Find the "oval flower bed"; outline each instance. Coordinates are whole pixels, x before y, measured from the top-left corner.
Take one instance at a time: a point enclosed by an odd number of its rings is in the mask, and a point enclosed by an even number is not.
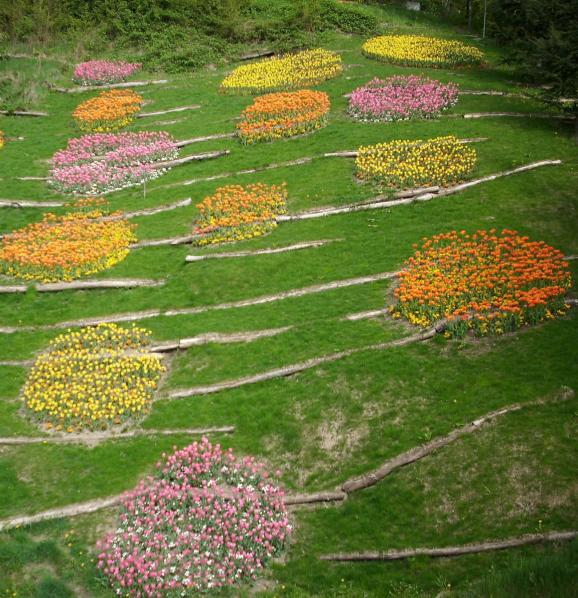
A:
[[[385,35],[372,38],[363,44],[362,51],[368,57],[403,66],[413,66],[435,68],[442,68],[458,66],[475,65],[480,64],[483,58],[483,52],[477,48],[456,40],[450,40],[424,36],[412,35]]]
[[[316,85],[341,73],[343,68],[341,58],[337,53],[322,49],[314,49],[270,58],[238,67],[221,82],[221,90],[234,92],[257,93],[270,90],[287,90]]]
[[[131,63],[120,61],[113,61],[98,60],[80,63],[75,66],[73,77],[74,82],[81,85],[100,85],[116,83],[126,80],[135,72],[141,68],[141,63]]]
[[[141,327],[122,328],[114,324],[101,324],[62,334],[51,341],[47,350],[39,355],[25,383],[22,394],[26,412],[46,429],[69,432],[102,429],[127,422],[131,418],[143,416],[149,412],[154,392],[165,369],[158,357],[148,354],[147,349],[150,333]]]
[[[112,90],[101,92],[98,96],[85,101],[78,105],[72,115],[78,128],[84,132],[104,132],[113,131],[124,127],[133,122],[135,114],[139,112],[143,103],[143,97],[131,90]]]
[[[288,539],[291,529],[283,499],[285,492],[270,480],[264,466],[250,457],[236,458],[231,449],[225,451],[203,438],[200,443],[194,443],[174,453],[157,465],[157,474],[140,483],[134,490],[123,495],[120,519],[114,531],[98,544],[98,566],[116,594],[125,596],[156,597],[174,597],[214,591],[256,579],[269,560],[280,554]]]
[[[398,189],[434,185],[445,186],[462,181],[475,167],[477,154],[475,150],[462,143],[454,136],[445,136],[426,141],[418,140],[399,140],[360,148],[356,159],[357,175],[361,180],[372,180],[381,185]]]
[[[124,133],[96,133],[68,140],[67,149],[56,152],[51,160],[52,168],[48,183],[60,193],[84,195],[98,195],[137,185],[160,176],[167,170],[157,164],[175,159],[178,154],[177,144],[168,132],[128,132]]]
[[[326,117],[330,108],[330,101],[328,95],[323,92],[307,90],[303,90],[295,92],[281,92],[269,94],[256,98],[251,106],[247,107],[241,114],[241,121],[236,125],[240,139],[245,143],[249,144],[259,141],[266,141],[303,134],[321,128],[326,122]]]
[[[567,309],[563,297],[572,284],[569,266],[562,253],[541,241],[532,241],[512,230],[504,230],[499,234],[494,229],[487,231],[482,230],[470,235],[464,231],[444,233],[424,240],[399,275],[399,286],[394,290],[398,303],[390,309],[395,317],[403,317],[413,324],[425,327],[446,318],[448,336],[463,337],[469,329],[476,335],[499,334],[565,314]]]
[[[83,213],[72,213],[61,216],[46,214],[41,222],[30,224],[21,229],[7,235],[0,241],[0,272],[6,275],[26,280],[34,280],[42,282],[68,281],[84,276],[94,274],[111,267],[125,258],[129,252],[129,245],[137,240],[134,234],[135,226],[122,219],[106,221],[98,220],[106,214],[96,209]]]
[[[195,223],[194,233],[203,236],[196,241],[196,245],[205,245],[236,241],[260,236],[273,230],[277,226],[276,217],[286,212],[287,191],[285,184],[279,186],[262,184],[258,183],[245,186],[232,185],[219,188],[213,196],[206,197],[202,202],[197,205],[200,214]]]
[[[437,117],[444,110],[449,108],[457,103],[458,95],[458,88],[454,83],[444,84],[436,80],[415,76],[394,76],[384,80],[375,78],[367,84],[357,89],[350,95],[348,113],[356,119],[368,122],[406,120],[415,118],[420,119]]]

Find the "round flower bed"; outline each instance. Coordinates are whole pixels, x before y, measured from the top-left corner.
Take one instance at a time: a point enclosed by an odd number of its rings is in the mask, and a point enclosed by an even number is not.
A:
[[[221,91],[248,93],[257,93],[270,90],[287,90],[316,85],[341,73],[343,68],[341,58],[337,53],[322,49],[314,49],[267,59],[238,67],[221,82]]]
[[[318,129],[324,125],[330,108],[330,101],[328,95],[323,92],[307,90],[293,92],[281,92],[268,94],[255,99],[252,105],[245,109],[237,126],[238,133],[241,140],[248,144],[260,141],[267,141],[285,137],[290,137]]]
[[[381,185],[398,189],[435,185],[444,186],[462,181],[473,169],[476,163],[476,151],[461,142],[455,136],[445,136],[426,141],[418,140],[399,140],[360,148],[356,159],[357,175],[361,180],[372,180]]]
[[[438,81],[416,76],[394,76],[384,80],[375,78],[366,85],[356,89],[350,96],[348,113],[356,119],[368,122],[408,120],[414,118],[421,119],[437,117],[444,110],[449,108],[457,103],[458,95],[458,87],[454,84],[443,84]]]
[[[143,102],[143,97],[131,90],[111,90],[102,92],[96,97],[82,102],[74,111],[72,115],[79,129],[84,132],[105,132],[117,130],[126,126],[132,122],[136,113],[140,112]]]
[[[68,140],[67,149],[56,152],[52,159],[52,168],[48,183],[59,192],[68,194],[89,195],[97,195],[141,184],[146,181],[160,176],[167,170],[160,167],[158,163],[175,159],[178,154],[178,147],[168,132],[127,132],[123,133],[96,133]]]
[[[447,320],[447,335],[461,337],[470,329],[477,335],[498,334],[514,330],[525,324],[532,324],[562,315],[566,312],[564,296],[572,282],[569,266],[562,253],[541,241],[532,241],[512,230],[504,230],[499,234],[493,229],[488,231],[482,230],[470,235],[464,231],[441,234],[425,240],[399,274],[399,286],[394,290],[398,302],[391,310],[394,316],[403,317],[413,324],[425,327],[443,319]]]
[[[111,267],[125,258],[129,252],[129,245],[137,240],[133,233],[135,226],[122,219],[105,221],[100,220],[105,214],[97,209],[81,213],[72,213],[61,216],[46,214],[41,222],[30,224],[21,229],[6,235],[0,242],[0,272],[13,277],[44,282],[68,281],[81,277],[94,274]]]
[[[118,61],[110,61],[98,60],[80,63],[75,66],[73,77],[74,82],[81,85],[100,85],[116,83],[126,80],[135,72],[141,68],[141,64]]]
[[[195,242],[199,245],[205,245],[236,241],[260,236],[273,230],[277,226],[276,217],[286,212],[287,189],[284,184],[280,186],[260,184],[251,184],[246,186],[232,185],[219,188],[213,196],[206,197],[197,207],[201,213],[195,223],[194,232],[203,236]]]
[[[89,327],[59,335],[37,359],[26,382],[22,393],[26,412],[47,429],[62,430],[68,432],[103,429],[115,425],[119,425],[132,418],[145,415],[149,412],[153,394],[165,369],[158,357],[149,354],[146,348],[149,343],[149,332],[134,326],[128,329],[112,324],[101,324],[95,327]]]
[[[157,465],[157,475],[139,484],[135,490],[124,495],[120,519],[115,530],[98,544],[98,566],[117,595],[173,598],[212,591],[254,580],[271,558],[280,554],[288,539],[291,529],[283,500],[284,492],[270,480],[264,466],[250,457],[237,459],[231,450],[224,451],[204,438],[199,442],[177,451]]]
[[[362,51],[368,57],[403,66],[413,66],[433,68],[441,68],[459,66],[476,65],[482,62],[483,52],[477,48],[456,40],[448,40],[424,36],[408,35],[386,35],[372,38],[363,44]]]

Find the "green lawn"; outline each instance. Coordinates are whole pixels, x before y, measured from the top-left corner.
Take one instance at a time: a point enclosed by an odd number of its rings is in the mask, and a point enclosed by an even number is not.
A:
[[[503,178],[433,202],[282,224],[268,237],[236,243],[234,250],[279,246],[306,240],[344,239],[319,248],[283,254],[185,264],[189,246],[138,249],[102,277],[167,278],[167,286],[156,288],[0,296],[0,326],[40,325],[136,310],[214,305],[357,276],[396,270],[422,237],[454,229],[513,228],[570,254],[578,254],[578,158],[570,127],[558,121],[513,118],[451,119],[363,125],[347,118],[345,94],[375,76],[422,73],[472,89],[518,90],[494,47],[473,41],[488,52],[489,64],[481,69],[426,71],[393,67],[361,56],[362,37],[328,35],[326,47],[341,51],[346,67],[342,76],[317,87],[329,93],[333,104],[328,127],[302,138],[244,147],[233,139],[201,143],[184,148],[182,155],[223,148],[232,150],[225,158],[177,167],[148,185],[109,195],[111,208],[133,210],[193,197],[193,205],[156,216],[135,219],[139,239],[169,237],[190,233],[197,203],[223,183],[288,182],[290,212],[357,201],[374,196],[377,190],[353,180],[353,161],[340,158],[184,186],[178,182],[394,139],[422,139],[451,133],[459,137],[489,137],[479,145],[475,178],[542,159],[561,159],[563,164]],[[167,401],[167,391],[231,379],[348,348],[368,345],[408,334],[407,327],[384,318],[352,322],[341,320],[345,314],[384,307],[391,284],[377,282],[269,303],[187,316],[150,318],[141,322],[159,341],[208,332],[232,332],[292,325],[290,332],[248,344],[204,345],[178,354],[144,428],[169,428],[236,425],[236,433],[214,439],[282,469],[285,487],[302,492],[332,488],[406,450],[504,405],[557,396],[565,386],[578,391],[578,322],[573,308],[565,318],[503,337],[459,342],[442,339],[383,351],[368,351],[297,375],[201,397]],[[577,580],[577,543],[541,546],[456,559],[418,559],[386,564],[333,564],[317,560],[321,553],[460,544],[536,532],[577,528],[576,398],[562,403],[551,402],[508,415],[337,506],[296,510],[292,515],[295,531],[284,559],[270,567],[258,589],[265,596],[311,597],[352,596],[571,596]],[[0,448],[0,519],[118,493],[133,487],[173,445],[185,446],[191,438],[182,436],[109,441],[95,447],[46,445]],[[93,562],[95,540],[114,522],[113,510],[0,533],[0,596],[49,597],[113,595],[97,577]],[[1,199],[54,199],[43,181],[18,181],[15,176],[45,176],[48,158],[75,134],[70,113],[87,94],[44,93],[41,106],[51,117],[35,119],[3,117],[0,126],[8,137],[24,136],[24,140],[7,143],[0,153]],[[136,121],[130,130],[165,129],[180,139],[234,130],[234,119],[252,98],[216,92],[226,70],[171,75],[169,84],[140,88],[152,111],[198,102],[202,109]],[[0,435],[37,435],[36,428],[22,417],[18,396],[27,372],[21,367],[0,367]],[[29,359],[60,331],[48,330],[0,334],[0,360]],[[451,112],[496,111],[544,111],[535,101],[508,97],[462,96]],[[423,31],[458,37],[458,33],[376,7],[375,11],[401,31]],[[38,220],[44,210],[0,208],[0,234]],[[35,71],[35,61],[6,60],[1,67]],[[216,246],[196,252],[224,251]],[[57,70],[48,60],[41,68]]]

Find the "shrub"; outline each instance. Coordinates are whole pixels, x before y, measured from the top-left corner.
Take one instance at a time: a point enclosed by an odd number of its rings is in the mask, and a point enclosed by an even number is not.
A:
[[[72,115],[79,129],[84,132],[105,132],[114,131],[124,127],[131,123],[134,119],[135,114],[139,112],[143,103],[143,97],[131,90],[111,90],[101,92],[98,96],[82,102],[74,111]]]
[[[98,567],[106,577],[115,593],[127,596],[164,596],[168,598],[219,590],[249,580],[254,580],[270,559],[280,554],[287,541],[291,528],[283,501],[284,491],[270,481],[266,468],[251,457],[236,458],[231,449],[224,451],[204,438],[200,443],[196,442],[176,452],[157,465],[157,476],[149,478],[123,497],[121,514],[117,527],[98,544]]]
[[[23,401],[28,414],[47,428],[71,432],[87,428],[93,430],[121,424],[134,417],[145,415],[150,409],[153,393],[165,368],[158,357],[148,354],[147,349],[150,333],[140,327],[122,328],[114,324],[101,324],[76,331],[69,331],[58,336],[50,342],[48,349],[37,358],[23,388]]]
[[[330,101],[328,95],[323,92],[307,90],[293,92],[280,92],[269,94],[256,98],[251,106],[247,107],[241,115],[241,119],[237,126],[239,136],[244,143],[253,143],[259,141],[266,141],[303,134],[321,128],[325,123],[330,107]]]
[[[69,140],[66,149],[56,152],[51,161],[52,167],[48,183],[61,193],[69,193],[81,195],[98,195],[137,185],[162,175],[167,169],[159,167],[158,163],[177,158],[178,150],[175,142],[167,132],[127,132],[125,133],[96,133]]]
[[[138,63],[130,63],[119,61],[108,61],[98,60],[96,61],[90,61],[78,64],[74,68],[73,81],[81,85],[101,85],[114,83],[126,80],[142,66]]]
[[[462,181],[473,169],[476,163],[476,150],[461,143],[454,135],[423,141],[398,140],[360,148],[356,159],[357,175],[361,180],[372,180],[381,185],[398,189],[435,185],[445,186]]]
[[[471,65],[477,65],[483,60],[483,52],[475,47],[456,40],[448,40],[424,36],[406,35],[388,35],[373,38],[365,42],[362,48],[363,53],[368,57],[403,66],[415,66],[437,68]]]
[[[234,71],[221,82],[221,91],[246,92],[251,93],[269,90],[288,90],[303,87],[313,86],[338,75],[342,72],[342,63],[341,58],[337,53],[322,49],[314,49],[270,58],[237,67]]]
[[[219,188],[213,196],[206,197],[197,207],[201,213],[195,223],[194,232],[203,236],[197,241],[197,245],[203,245],[242,240],[260,236],[269,232],[277,226],[276,217],[286,212],[286,205],[287,193],[285,185],[277,186],[258,183],[245,186],[232,185]]]
[[[0,272],[21,279],[45,282],[68,281],[102,271],[111,267],[125,258],[129,252],[129,245],[136,240],[134,233],[135,226],[122,219],[105,221],[99,220],[104,215],[102,211],[95,210],[84,213],[72,213],[61,216],[46,214],[41,222],[30,224],[19,230],[4,236],[0,245]]]
[[[364,86],[358,88],[351,94],[349,102],[349,114],[355,118],[366,122],[375,121],[391,121],[437,117],[441,112],[457,103],[458,95],[458,87],[454,84],[443,84],[438,81],[416,76],[394,76],[384,80],[375,78]]]
[[[564,296],[572,282],[569,266],[562,253],[541,241],[532,241],[512,230],[503,230],[500,234],[493,229],[479,231],[470,235],[465,231],[444,233],[424,240],[399,275],[399,286],[394,290],[398,303],[390,309],[395,317],[405,317],[413,324],[425,327],[443,319],[447,320],[447,335],[461,337],[470,329],[477,335],[499,334],[562,315],[566,312]]]

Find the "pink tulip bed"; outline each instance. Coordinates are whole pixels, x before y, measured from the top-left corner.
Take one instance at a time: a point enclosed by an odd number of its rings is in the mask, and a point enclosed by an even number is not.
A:
[[[119,61],[112,61],[96,60],[76,64],[73,76],[73,82],[82,85],[99,85],[110,84],[124,81],[141,68],[141,63],[131,63]]]
[[[203,438],[200,444],[196,442],[174,453],[157,465],[157,475],[144,481],[123,497],[120,519],[115,529],[98,544],[98,567],[116,594],[126,596],[174,598],[199,592],[215,591],[247,581],[252,582],[271,558],[280,554],[288,539],[291,529],[284,503],[284,492],[270,480],[264,466],[250,457],[236,458],[231,449],[225,450]]]
[[[353,117],[364,122],[393,121],[415,119],[435,118],[443,111],[456,104],[458,97],[458,87],[452,83],[444,84],[436,80],[414,76],[394,76],[384,80],[375,78],[365,85],[355,90],[350,96],[348,112]]]
[[[178,148],[173,138],[166,132],[128,132],[124,133],[103,133],[91,134],[69,140],[66,149],[56,152],[52,158],[49,184],[57,191],[64,194],[93,195],[103,194],[137,185],[160,176],[168,169],[160,167],[159,163],[175,159],[178,154]]]

